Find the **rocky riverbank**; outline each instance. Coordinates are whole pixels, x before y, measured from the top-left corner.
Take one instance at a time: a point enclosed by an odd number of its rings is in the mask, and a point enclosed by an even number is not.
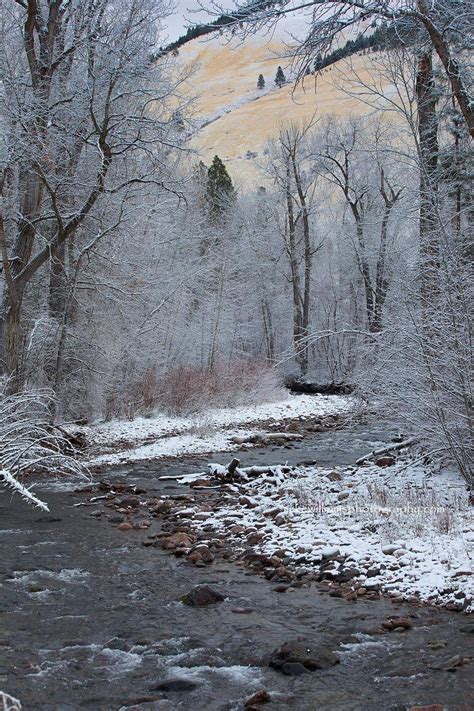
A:
[[[232,711],[263,708],[274,709],[358,711],[404,710],[431,704],[450,711],[470,709],[473,674],[474,638],[468,617],[432,607],[408,605],[378,597],[372,601],[361,595],[356,603],[326,594],[320,584],[304,577],[291,579],[284,595],[248,566],[226,559],[227,543],[220,537],[211,564],[187,562],[184,549],[170,551],[161,545],[176,535],[176,524],[160,512],[151,513],[143,502],[185,496],[175,483],[159,481],[159,477],[179,468],[162,465],[143,479],[143,470],[134,474],[141,481],[132,488],[100,486],[98,492],[49,492],[48,498],[53,514],[44,516],[20,503],[1,500],[2,539],[16,542],[2,548],[2,607],[0,687],[22,701],[24,709],[66,711],[88,708],[98,711],[167,711],[194,708],[205,711]],[[204,586],[213,591],[212,604],[185,604],[189,598]],[[187,474],[197,463],[178,467]],[[158,544],[143,545],[148,539]]]
[[[360,598],[377,599],[383,594],[392,598],[445,606],[449,610],[470,611],[473,605],[474,579],[470,553],[474,546],[474,529],[470,505],[462,483],[455,475],[436,475],[424,468],[412,467],[406,457],[397,462],[391,457],[383,456],[373,465],[327,469],[315,466],[282,466],[235,468],[231,474],[223,465],[211,464],[206,472],[182,476],[176,480],[165,476],[163,482],[174,481],[180,493],[150,497],[147,491],[124,483],[103,481],[94,488],[87,486],[83,493],[90,496],[84,504],[102,505],[93,514],[106,519],[121,532],[140,530],[144,531],[143,545],[163,548],[197,566],[211,565],[216,555],[264,575],[280,593],[308,582],[317,582],[331,595],[354,601]],[[163,521],[160,533],[150,530],[155,517]]]

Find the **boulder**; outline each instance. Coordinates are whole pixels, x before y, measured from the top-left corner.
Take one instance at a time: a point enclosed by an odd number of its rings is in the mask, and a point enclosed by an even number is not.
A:
[[[195,587],[188,593],[182,597],[182,602],[188,606],[197,607],[201,607],[221,602],[225,599],[222,594],[206,585],[199,585]]]
[[[278,648],[272,652],[269,662],[269,666],[286,674],[298,674],[305,670],[310,671],[329,668],[340,662],[339,658],[330,650],[324,646],[320,646],[311,641],[300,639],[295,639],[284,643]],[[288,665],[300,665],[297,667]]]

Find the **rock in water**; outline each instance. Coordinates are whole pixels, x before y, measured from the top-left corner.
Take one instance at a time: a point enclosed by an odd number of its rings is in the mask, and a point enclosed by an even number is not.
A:
[[[187,605],[195,607],[200,607],[221,602],[226,598],[218,592],[206,585],[199,585],[195,587],[188,593],[182,597],[182,602]]]
[[[153,686],[152,690],[161,691],[171,692],[176,691],[190,691],[194,689],[198,686],[197,682],[184,678],[172,678],[159,683],[157,685]]]
[[[244,710],[249,711],[253,708],[257,707],[262,704],[268,703],[271,699],[270,695],[265,689],[261,689],[251,696],[247,698],[244,704]]]
[[[282,672],[288,674],[297,674],[302,673],[301,665],[306,670],[311,671],[328,668],[337,664],[340,660],[332,651],[325,647],[315,645],[314,642],[301,639],[288,641],[272,652],[269,662],[269,666]]]

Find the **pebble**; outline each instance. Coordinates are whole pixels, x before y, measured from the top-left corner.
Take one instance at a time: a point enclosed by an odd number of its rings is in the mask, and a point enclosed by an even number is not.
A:
[[[127,522],[122,522],[124,523],[120,523],[117,527],[118,530],[123,531],[127,531],[132,530],[133,527],[132,524],[131,524]]]
[[[254,609],[249,607],[239,607],[237,608],[233,608],[232,607],[231,612],[235,614],[249,614],[254,612]]]
[[[339,548],[335,547],[325,547],[321,552],[323,559],[331,558],[340,554],[340,552]]]

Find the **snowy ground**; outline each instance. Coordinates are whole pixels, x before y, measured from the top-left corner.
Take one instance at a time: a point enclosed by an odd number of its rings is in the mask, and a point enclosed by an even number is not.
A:
[[[330,470],[313,467],[294,470],[287,474],[278,468],[274,476],[262,475],[249,482],[215,511],[211,511],[205,516],[199,506],[185,508],[180,517],[191,520],[193,524],[225,534],[237,550],[249,550],[249,541],[261,538],[253,547],[256,552],[274,556],[277,551],[288,568],[314,570],[326,563],[324,570],[330,580],[342,580],[344,571],[352,570],[346,586],[362,595],[376,589],[403,598],[411,598],[468,611],[474,611],[474,523],[464,481],[454,472],[433,473],[404,459],[393,466],[385,468],[375,466]]]
[[[285,565],[294,571],[304,569],[320,571],[330,580],[362,595],[377,591],[469,611],[474,610],[474,523],[465,483],[456,472],[435,472],[407,458],[408,454],[401,452],[395,465],[384,467],[374,465],[329,469],[314,466],[288,470],[277,468],[272,477],[262,473],[237,486],[225,485],[223,495],[209,506],[202,494],[185,503],[173,505],[173,516],[196,529],[224,534],[236,552],[253,548],[257,553],[273,556],[277,550]],[[87,429],[89,465],[117,464],[191,454],[238,450],[241,446],[232,438],[268,431],[284,431],[289,421],[352,413],[353,404],[350,398],[288,395],[283,401],[244,408],[211,410],[197,417],[156,417],[96,424]],[[181,482],[188,485],[194,477],[185,476]]]
[[[87,464],[91,466],[114,464],[156,459],[187,454],[197,454],[220,451],[231,451],[238,447],[231,439],[236,436],[250,436],[257,433],[267,425],[275,425],[293,419],[349,413],[352,407],[350,398],[339,396],[289,395],[284,400],[253,406],[211,410],[193,417],[171,417],[161,414],[148,418],[140,417],[130,421],[117,420],[81,428],[87,437],[90,457]]]

